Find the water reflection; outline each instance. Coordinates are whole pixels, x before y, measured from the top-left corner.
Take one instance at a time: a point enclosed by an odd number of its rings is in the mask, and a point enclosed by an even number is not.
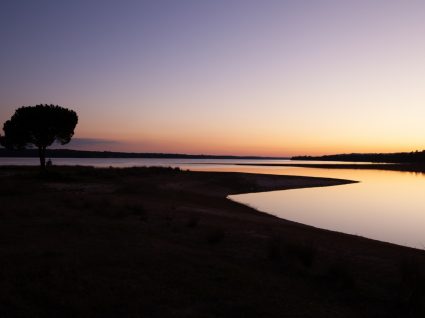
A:
[[[367,237],[375,239],[418,248],[425,248],[425,178],[423,174],[377,170],[360,170],[300,168],[293,168],[285,167],[279,171],[274,169],[272,173],[281,174],[338,178],[356,180],[361,181],[359,183],[320,188],[297,189],[291,190],[249,194],[230,196],[233,200],[253,206],[262,211],[290,220],[318,227]]]

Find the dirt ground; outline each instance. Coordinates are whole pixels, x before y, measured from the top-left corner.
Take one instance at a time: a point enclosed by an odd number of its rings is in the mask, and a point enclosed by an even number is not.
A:
[[[425,255],[423,251],[315,228],[276,218],[226,199],[228,194],[318,186],[332,186],[352,181],[317,178],[230,173],[192,172],[166,168],[97,169],[88,167],[53,167],[47,174],[41,175],[36,167],[2,167],[0,173],[0,317],[298,317],[423,317],[425,289]]]

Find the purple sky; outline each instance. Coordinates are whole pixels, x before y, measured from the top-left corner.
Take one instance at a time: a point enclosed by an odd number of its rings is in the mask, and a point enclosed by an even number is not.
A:
[[[101,141],[82,143],[88,149],[137,151],[277,155],[311,154],[358,151],[408,151],[424,148],[425,91],[424,87],[425,61],[425,1],[360,0],[344,1],[299,0],[287,1],[260,0],[192,1],[179,0],[125,1],[34,1],[7,0],[0,2],[0,122],[7,120],[18,106],[52,103],[75,109],[80,117],[76,138]]]

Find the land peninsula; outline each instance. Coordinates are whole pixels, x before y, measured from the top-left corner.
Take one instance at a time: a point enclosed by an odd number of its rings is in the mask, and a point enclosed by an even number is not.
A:
[[[421,317],[424,312],[425,252],[418,250],[303,225],[274,217],[227,199],[229,194],[320,186],[336,186],[354,181],[304,177],[208,172],[194,172],[168,168],[125,168],[59,167],[54,166],[41,176],[37,167],[0,167],[1,220],[0,225],[1,241],[0,258],[2,286],[0,294],[0,314],[5,317],[241,317]]]

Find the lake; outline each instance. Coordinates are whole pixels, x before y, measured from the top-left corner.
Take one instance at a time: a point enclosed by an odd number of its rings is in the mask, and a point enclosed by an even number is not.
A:
[[[359,183],[317,188],[298,189],[247,194],[229,196],[232,200],[249,205],[257,209],[277,216],[286,219],[318,227],[412,247],[425,249],[425,178],[423,174],[404,172],[377,170],[324,169],[285,167],[280,170],[276,169],[272,173],[279,174],[324,177],[347,179],[361,181]]]
[[[376,170],[327,169],[288,167],[242,166],[234,165],[238,163],[289,163],[289,160],[239,160],[229,159],[225,160],[199,159],[116,159],[112,158],[104,159],[82,158],[74,159],[54,158],[54,164],[61,165],[90,165],[98,167],[168,166],[191,170],[240,172],[308,176],[346,179],[360,181],[359,183],[336,186],[233,195],[228,197],[233,200],[285,219],[310,225],[321,228],[352,234],[412,247],[425,249],[425,179],[424,174],[392,171]],[[38,165],[38,158],[0,158],[0,165]],[[291,161],[291,163],[313,163],[311,162]]]

